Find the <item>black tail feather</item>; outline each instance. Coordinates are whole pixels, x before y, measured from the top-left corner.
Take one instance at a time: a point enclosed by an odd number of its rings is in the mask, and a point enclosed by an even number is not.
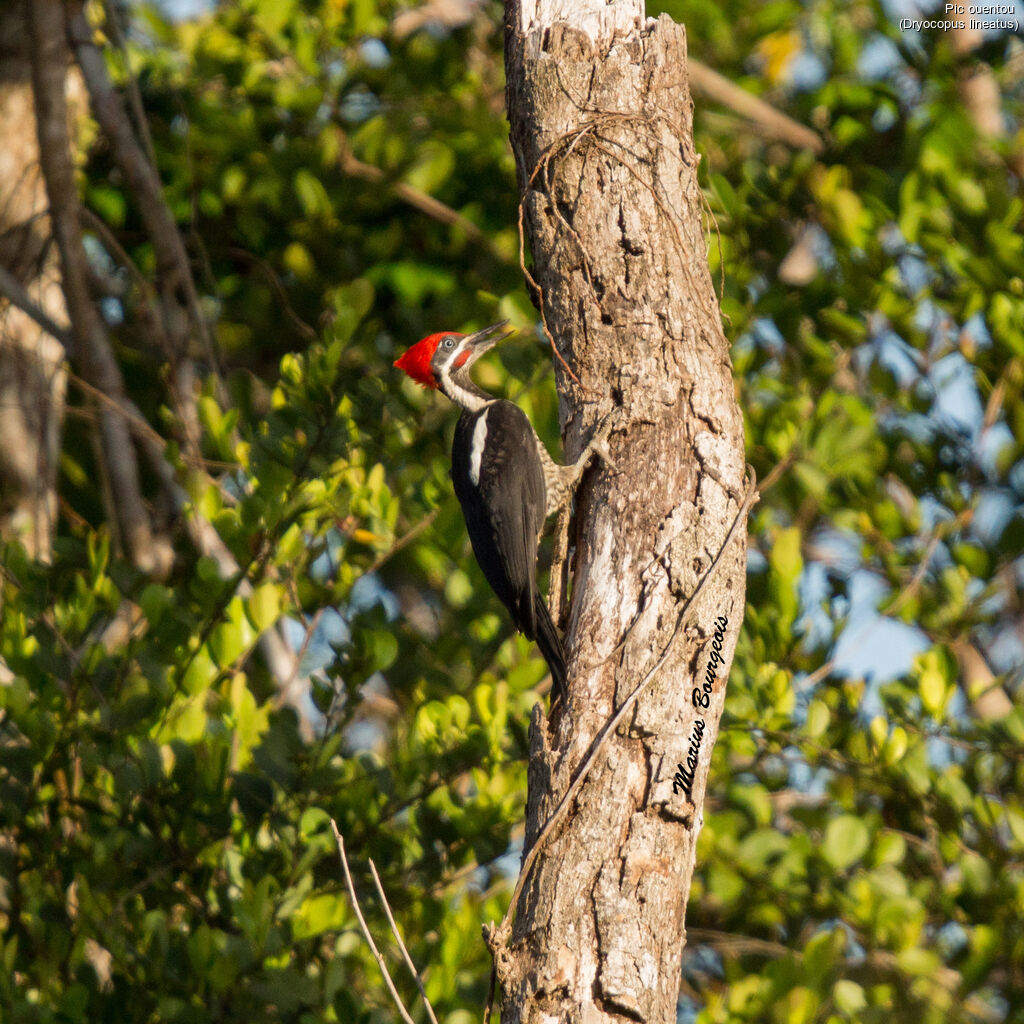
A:
[[[535,611],[537,623],[537,631],[536,642],[548,665],[552,678],[552,704],[559,700],[567,699],[567,672],[565,654],[562,642],[542,597],[538,591],[535,595]]]

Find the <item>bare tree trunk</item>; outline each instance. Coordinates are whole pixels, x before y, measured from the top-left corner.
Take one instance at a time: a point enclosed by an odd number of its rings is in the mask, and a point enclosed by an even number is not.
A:
[[[509,6],[506,45],[509,114],[538,305],[559,353],[578,376],[582,389],[557,361],[565,447],[577,452],[602,416],[612,414],[614,468],[601,467],[577,495],[575,584],[567,629],[571,679],[568,708],[548,726],[538,713],[533,722],[525,865],[528,875],[510,937],[504,926],[489,934],[504,997],[502,1021],[675,1021],[685,917],[708,774],[729,670],[744,611],[747,513],[754,491],[745,485],[743,433],[718,306],[707,265],[687,78],[685,31],[666,17],[648,23],[635,3],[574,3],[554,11],[523,0]],[[566,814],[542,837],[534,863],[529,851],[574,779],[585,778]],[[625,706],[621,724],[601,740],[599,731]]]
[[[48,198],[53,235],[59,252],[63,289],[82,376],[112,403],[101,403],[97,410],[101,452],[112,498],[112,520],[128,558],[146,572],[170,566],[171,551],[164,539],[157,544],[141,490],[137,457],[126,416],[121,410],[126,402],[124,382],[102,320],[90,294],[87,259],[82,239],[81,214],[71,155],[64,79],[69,60],[64,0],[34,0],[30,7],[29,35],[33,45],[32,76],[40,160]]]
[[[0,297],[0,536],[20,538],[32,556],[48,559],[56,517],[56,481],[66,382],[62,345],[23,311]],[[45,185],[40,167],[31,79],[31,47],[26,22],[27,4],[19,0],[0,9],[0,173],[0,267],[22,288],[34,305],[64,329],[67,325],[67,311],[61,286],[58,256],[52,240]],[[81,79],[70,73],[65,76],[66,92],[74,121],[84,109]]]

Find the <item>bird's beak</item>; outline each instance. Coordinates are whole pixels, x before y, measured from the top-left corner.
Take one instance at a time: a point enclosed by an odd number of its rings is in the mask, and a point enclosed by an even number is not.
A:
[[[507,319],[469,335],[465,340],[465,344],[475,359],[487,352],[499,342],[515,333],[514,329],[504,330],[510,321]]]

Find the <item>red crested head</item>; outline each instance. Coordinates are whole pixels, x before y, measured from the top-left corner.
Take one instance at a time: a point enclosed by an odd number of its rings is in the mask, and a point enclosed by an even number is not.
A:
[[[394,364],[420,385],[433,389],[440,389],[451,398],[454,393],[453,389],[466,388],[465,375],[476,360],[501,340],[514,332],[506,329],[507,320],[468,335],[454,332],[441,332],[428,335],[409,348]]]
[[[462,338],[462,335],[454,335],[450,332],[439,332],[425,337],[409,348],[393,365],[400,369],[416,382],[423,386],[436,390],[440,386],[430,364],[442,339],[446,337]]]

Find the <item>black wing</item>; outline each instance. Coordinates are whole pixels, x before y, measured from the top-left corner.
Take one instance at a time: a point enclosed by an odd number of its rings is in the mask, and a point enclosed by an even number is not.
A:
[[[487,581],[509,611],[518,629],[534,640],[537,634],[536,571],[538,535],[543,523],[546,500],[545,485],[533,430],[524,412],[511,402],[497,400],[475,413],[464,412],[456,426],[452,454],[452,475],[454,488],[461,505],[474,552]],[[474,467],[472,449],[475,430],[485,417],[486,441]]]

